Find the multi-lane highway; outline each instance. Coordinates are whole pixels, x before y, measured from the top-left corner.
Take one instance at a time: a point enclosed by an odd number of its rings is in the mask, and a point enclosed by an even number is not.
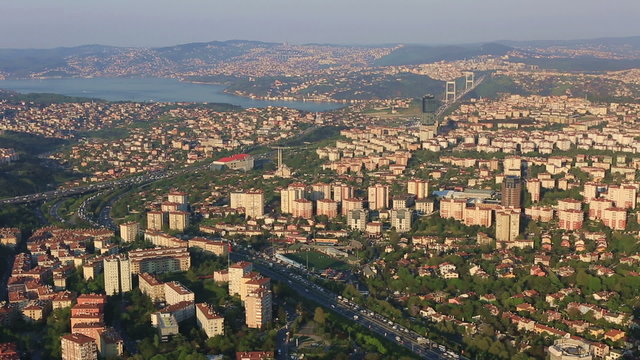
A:
[[[151,172],[136,176],[103,182],[95,184],[80,186],[68,189],[62,189],[13,197],[0,200],[0,204],[17,204],[41,201],[45,201],[68,196],[88,193],[96,191],[119,188],[124,186],[137,185],[160,180],[166,178],[191,172],[203,169],[211,165],[209,164],[202,165],[174,170],[167,170]]]
[[[390,341],[404,347],[423,358],[431,360],[458,359],[466,359],[442,346],[426,339],[421,335],[397,324],[381,315],[355,304],[313,283],[304,276],[294,272],[283,265],[271,260],[264,259],[258,256],[234,251],[231,256],[236,260],[246,260],[251,261],[259,272],[278,281],[285,283],[300,295],[313,301],[326,308],[367,328]]]

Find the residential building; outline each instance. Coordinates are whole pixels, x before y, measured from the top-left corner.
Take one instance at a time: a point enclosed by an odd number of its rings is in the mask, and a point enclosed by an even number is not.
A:
[[[394,209],[390,210],[391,227],[396,229],[396,231],[401,232],[407,232],[411,230],[412,222],[412,216],[413,214],[411,210],[405,208],[403,209]],[[365,226],[366,229],[366,223]]]
[[[298,199],[294,201],[292,213],[293,217],[297,217],[307,219],[313,218],[313,204],[310,200],[304,199]]]
[[[185,230],[189,225],[189,213],[184,211],[176,211],[174,212],[169,212],[169,229],[176,230],[181,232]]]
[[[501,203],[504,206],[509,207],[520,208],[522,204],[522,179],[518,176],[506,176],[503,181],[501,187],[502,198]]]
[[[117,255],[113,255],[108,257],[103,260],[105,293],[110,296],[121,293],[131,291],[132,287],[132,278],[131,265],[130,261],[125,254],[119,254]]]
[[[183,302],[195,302],[195,294],[190,290],[180,283],[176,281],[172,281],[164,283],[164,293],[165,301],[168,305],[172,305],[177,304]]]
[[[167,224],[164,213],[160,211],[149,211],[147,214],[147,229],[152,230],[157,230],[159,231],[163,229]]]
[[[119,229],[120,227],[120,236],[124,242],[134,242],[140,232],[140,227],[139,223],[135,222],[128,222],[126,223],[120,224]]]
[[[323,198],[316,201],[317,207],[317,216],[326,216],[331,219],[338,216],[338,203],[332,199]]]
[[[496,240],[500,242],[514,242],[519,235],[520,227],[520,219],[521,213],[516,210],[501,210],[496,212]]]
[[[269,322],[272,320],[272,295],[271,290],[262,288],[259,289],[248,294],[245,301],[246,325],[250,328],[262,328]]]
[[[604,225],[614,230],[625,230],[627,223],[627,212],[625,208],[620,208],[610,207],[603,211],[602,221]]]
[[[425,180],[417,179],[413,179],[408,181],[407,186],[407,193],[410,194],[415,195],[416,199],[426,199],[429,195],[429,183]]]
[[[177,247],[175,248],[163,248],[145,249],[133,250],[128,253],[131,264],[131,270],[132,274],[147,273],[154,274],[181,271],[187,271],[191,265],[190,256],[187,247]]]
[[[383,210],[388,208],[390,199],[390,188],[388,185],[376,184],[368,188],[368,194],[369,210]]]
[[[352,228],[362,231],[365,231],[368,218],[368,211],[364,209],[355,209],[349,211],[347,215],[347,225]]]
[[[365,208],[364,207],[363,200],[356,198],[348,198],[342,200],[342,207],[341,212],[343,216],[346,216],[352,210],[356,210]]]
[[[196,319],[198,327],[204,331],[208,337],[213,337],[219,335],[224,335],[224,318],[216,312],[214,310],[211,306],[205,303],[197,303],[196,306]]]
[[[253,265],[249,262],[243,262],[245,261],[232,264],[229,268],[229,295],[240,295],[242,285],[243,277],[252,271]]]
[[[230,197],[230,204],[231,208],[238,209],[244,209],[245,217],[254,218],[262,218],[264,215],[264,192],[257,190],[258,191],[240,192],[231,192]]]
[[[558,225],[561,229],[568,230],[577,230],[582,228],[584,220],[584,213],[580,210],[563,210],[558,212],[558,216],[559,220]]]
[[[297,183],[299,184],[290,184],[287,188],[280,191],[281,200],[281,212],[285,214],[292,214],[294,210],[296,200],[303,199],[305,198],[306,190],[306,185]]]
[[[98,360],[98,351],[96,342],[93,338],[80,334],[69,334],[61,337],[61,356],[62,360]]]

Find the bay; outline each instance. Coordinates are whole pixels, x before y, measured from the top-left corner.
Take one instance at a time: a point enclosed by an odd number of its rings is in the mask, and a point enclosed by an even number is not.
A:
[[[64,78],[62,79],[35,79],[13,80],[0,80],[0,89],[10,90],[22,93],[50,93],[73,96],[96,98],[111,101],[156,102],[193,102],[226,103],[247,108],[253,107],[260,108],[271,106],[281,106],[314,112],[329,111],[345,106],[344,104],[320,102],[258,100],[224,93],[225,86],[220,85],[183,82],[175,79],[161,78]]]

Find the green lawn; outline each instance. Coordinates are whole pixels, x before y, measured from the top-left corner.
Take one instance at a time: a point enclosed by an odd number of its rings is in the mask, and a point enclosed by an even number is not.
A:
[[[346,270],[349,268],[348,264],[344,262],[331,257],[316,251],[306,251],[293,254],[288,254],[285,256],[306,266],[307,260],[307,253],[308,255],[308,262],[309,266],[316,269],[323,270],[329,268],[336,270]]]

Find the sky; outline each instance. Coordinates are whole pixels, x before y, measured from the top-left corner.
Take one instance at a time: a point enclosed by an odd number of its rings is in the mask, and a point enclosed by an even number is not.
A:
[[[173,45],[182,43],[237,39],[292,43],[373,44],[405,43],[428,44],[450,44],[483,42],[499,40],[555,40],[640,35],[640,25],[637,19],[640,9],[640,0],[169,0],[3,0],[0,6],[0,48],[46,48],[92,44],[145,47]]]

